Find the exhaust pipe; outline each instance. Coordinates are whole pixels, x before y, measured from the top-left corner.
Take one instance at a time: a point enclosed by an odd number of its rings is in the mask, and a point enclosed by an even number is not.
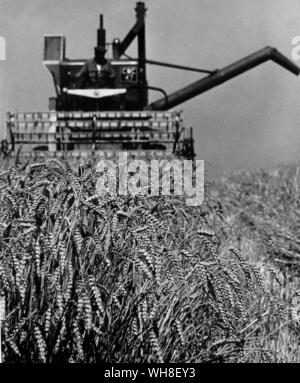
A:
[[[99,23],[99,27],[97,31],[97,45],[100,46],[104,46],[105,48],[106,42],[106,31],[103,25],[103,14],[100,14]]]

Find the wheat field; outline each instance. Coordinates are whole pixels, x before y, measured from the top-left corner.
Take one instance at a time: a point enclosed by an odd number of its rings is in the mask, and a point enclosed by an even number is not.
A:
[[[0,291],[6,302],[6,315],[2,325],[2,343],[3,359],[5,363],[111,362],[300,362],[298,350],[300,337],[299,310],[300,239],[298,239],[299,217],[299,167],[281,168],[271,172],[242,172],[206,185],[205,203],[199,207],[187,207],[181,198],[174,196],[121,196],[111,193],[96,193],[96,170],[91,164],[78,167],[63,159],[49,159],[45,163],[33,164],[24,163],[17,155],[16,161],[0,171]]]

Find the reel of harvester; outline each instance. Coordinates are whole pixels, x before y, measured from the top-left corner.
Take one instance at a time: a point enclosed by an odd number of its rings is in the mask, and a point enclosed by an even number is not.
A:
[[[195,157],[192,142],[193,138],[185,136],[181,112],[156,112],[143,110],[145,111],[102,111],[84,112],[80,111],[74,112],[22,113],[10,113],[8,117],[8,124],[12,137],[13,149],[22,144],[22,151],[25,156],[37,156],[44,157],[50,155],[55,156],[86,157],[90,154],[96,153],[105,157],[114,157],[117,151],[126,151],[131,156],[135,156],[148,158],[159,157],[166,155],[173,155],[187,157]]]
[[[151,158],[156,157],[177,156],[191,159],[195,158],[194,142],[192,128],[186,129],[183,123],[182,112],[174,110],[173,108],[269,60],[273,61],[294,74],[299,75],[299,68],[274,48],[266,47],[238,61],[219,70],[207,70],[146,59],[145,20],[146,9],[143,2],[137,2],[136,7],[136,22],[122,41],[116,37],[111,43],[106,43],[106,32],[103,26],[103,15],[100,15],[100,26],[97,32],[97,43],[98,51],[111,50],[111,56],[103,61],[103,67],[109,68],[109,82],[105,82],[101,67],[97,60],[87,62],[81,59],[69,60],[65,55],[65,37],[60,35],[45,35],[44,40],[44,58],[43,62],[53,79],[56,95],[50,99],[48,112],[40,113],[8,113],[7,124],[7,141],[1,142],[1,154],[6,157],[21,145],[24,156],[59,156],[86,157],[92,154],[110,157],[121,151],[127,151],[130,156]],[[204,77],[170,94],[159,88],[148,85],[146,73],[147,65],[154,65],[203,73]],[[137,38],[137,58],[131,58],[125,53],[135,38]],[[149,91],[158,91],[163,93],[163,97],[151,103],[147,100]],[[79,74],[84,74],[100,81],[77,81]],[[93,73],[89,71],[92,66],[96,67]]]

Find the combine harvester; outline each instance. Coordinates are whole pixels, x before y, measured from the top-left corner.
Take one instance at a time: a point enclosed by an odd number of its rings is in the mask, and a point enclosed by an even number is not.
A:
[[[14,154],[21,144],[23,155],[32,157],[64,156],[78,158],[94,155],[107,158],[115,156],[118,151],[127,151],[130,156],[141,158],[157,158],[171,156],[177,156],[189,159],[195,159],[194,144],[192,130],[184,127],[181,112],[172,109],[180,104],[209,90],[269,60],[273,61],[297,76],[300,71],[298,67],[274,48],[266,47],[234,63],[219,70],[205,70],[146,59],[145,28],[145,19],[146,9],[143,2],[137,2],[136,7],[136,23],[122,41],[116,37],[111,43],[106,43],[106,32],[103,26],[103,15],[100,15],[100,26],[97,32],[97,46],[106,47],[110,54],[109,61],[116,75],[111,86],[82,87],[74,79],[87,60],[70,60],[65,57],[65,37],[60,35],[45,35],[44,40],[44,64],[52,76],[57,97],[50,98],[49,112],[33,113],[8,112],[7,127],[7,139],[1,143],[3,155]],[[146,73],[147,64],[198,72],[205,74],[206,76],[169,95],[162,89],[148,85]],[[127,48],[137,38],[137,58],[132,58],[126,55]],[[149,91],[162,92],[161,98],[150,104],[148,100]]]

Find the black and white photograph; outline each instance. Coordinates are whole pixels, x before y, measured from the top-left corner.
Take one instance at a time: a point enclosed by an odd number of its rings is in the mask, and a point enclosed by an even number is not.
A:
[[[0,363],[4,365],[23,364],[90,364],[101,367],[100,379],[142,380],[171,378],[199,380],[203,364],[289,364],[300,363],[300,4],[298,0],[0,0]]]

